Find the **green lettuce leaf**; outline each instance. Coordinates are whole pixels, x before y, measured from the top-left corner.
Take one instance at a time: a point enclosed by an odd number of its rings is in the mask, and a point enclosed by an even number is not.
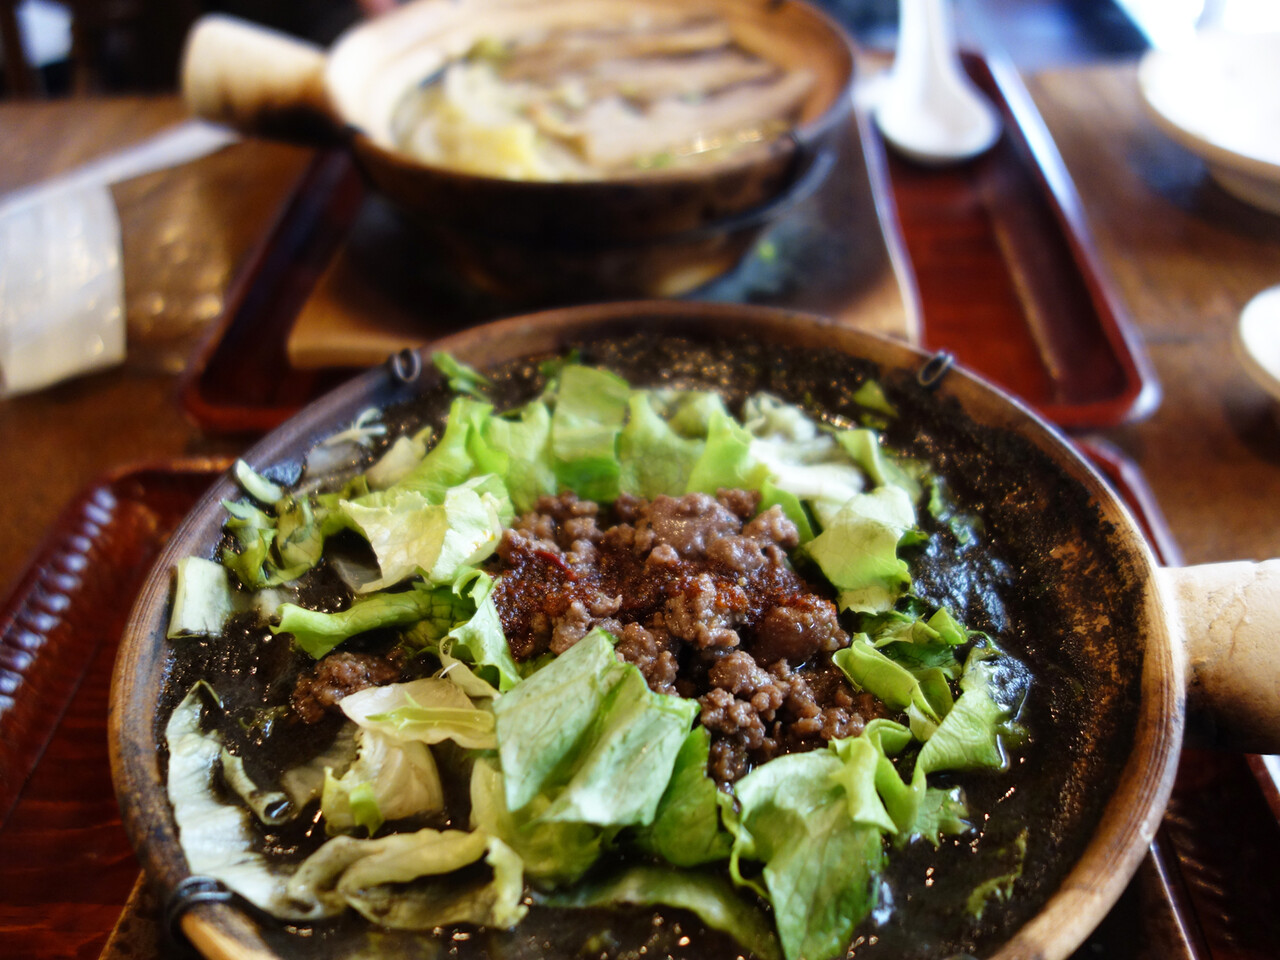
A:
[[[376,594],[353,602],[346,610],[330,613],[309,610],[292,603],[284,603],[279,610],[280,624],[270,626],[273,633],[290,633],[303,650],[316,659],[320,659],[349,637],[378,628],[407,626],[431,615],[438,602],[433,590],[421,586],[400,592]]]
[[[888,399],[879,383],[874,380],[867,380],[857,388],[852,397],[853,401],[866,409],[890,417],[898,416],[896,409]]]
[[[361,826],[372,836],[385,821],[442,810],[444,806],[444,791],[434,759],[424,743],[387,736],[373,728],[362,728],[356,732],[357,758],[340,777],[327,770],[321,798],[321,809],[328,834],[347,833]]]
[[[623,904],[641,906],[667,905],[689,910],[707,926],[732,935],[746,952],[762,960],[780,960],[781,954],[776,936],[762,910],[746,901],[722,876],[700,871],[679,871],[647,865],[636,865],[614,871],[603,877],[587,881],[572,888],[543,898],[546,905],[558,907],[599,908]]]
[[[700,706],[696,701],[651,692],[637,667],[617,662],[609,634],[597,629],[500,698],[495,705],[499,753],[506,780],[507,807],[518,811],[542,792],[554,796],[542,819],[616,826],[651,823],[674,768],[676,758]]]
[[[447,654],[460,658],[477,669],[480,675],[502,691],[510,690],[520,681],[521,675],[506,639],[492,594],[494,583],[492,577],[480,571],[463,573],[454,583],[453,590],[467,598],[474,605],[475,611],[469,618],[454,625],[446,635]]]
[[[979,921],[985,911],[986,904],[991,900],[1007,901],[1013,896],[1013,887],[1022,876],[1027,850],[1028,829],[1024,827],[1009,846],[999,851],[1002,857],[1011,862],[1009,870],[977,885],[967,898],[967,910]]]
[[[528,910],[521,901],[523,888],[519,859],[499,840],[476,832],[423,830],[369,840],[340,836],[326,842],[300,865],[288,884],[288,896],[298,904],[314,905],[330,914],[348,905],[378,925],[392,928],[422,930],[462,923],[508,929],[520,921]],[[482,860],[490,866],[490,877],[469,875],[465,881],[452,874]]]
[[[594,630],[575,645],[502,696],[494,707],[501,765],[505,778],[506,804],[510,810],[521,810],[548,786],[564,782],[593,725],[625,668],[616,659],[607,634]]]
[[[840,777],[842,762],[834,752],[824,750],[778,757],[746,774],[734,787],[738,805],[723,801],[724,820],[735,837],[731,858],[731,874],[737,882],[752,886],[772,902],[779,937],[788,960],[842,956],[857,925],[877,903],[877,883],[883,860],[882,832],[876,827],[859,824],[849,817],[849,804]],[[759,881],[748,877],[743,869],[746,860],[764,864]]]
[[[226,568],[217,562],[195,557],[187,557],[179,560],[175,566],[174,597],[166,635],[169,640],[184,638],[221,635],[226,622],[235,610],[236,604]]]
[[[546,820],[593,823],[604,826],[646,825],[652,823],[675,764],[677,755],[701,706],[694,700],[651,692],[640,670],[627,664],[621,672],[578,755],[574,759],[572,772],[543,816]]]
[[[541,817],[552,801],[548,795],[540,794],[514,814],[506,805],[503,776],[496,763],[488,757],[479,756],[473,764],[470,786],[472,828],[502,839],[521,859],[525,876],[543,888],[575,883],[598,861],[610,831],[592,824],[548,821]]]
[[[897,556],[897,547],[903,536],[915,523],[915,511],[907,495],[899,488],[889,486],[851,497],[823,531],[804,547],[837,591],[839,609],[874,613],[889,610],[910,585],[910,573],[906,562]]]
[[[427,451],[426,444],[422,437],[402,435],[396,438],[387,448],[378,460],[367,470],[365,475],[369,489],[375,491],[385,490],[409,475],[425,456]]]
[[[651,500],[658,495],[684,492],[694,465],[705,445],[703,441],[682,436],[656,411],[651,395],[645,391],[632,391],[629,400],[629,419],[620,434],[618,446],[621,469],[619,483],[622,491]]]
[[[277,484],[267,479],[255,471],[243,460],[237,459],[233,468],[234,476],[242,488],[252,497],[259,502],[270,505],[281,499],[284,495],[283,489]]]
[[[709,757],[710,734],[706,727],[697,726],[689,731],[677,755],[673,772],[651,824],[638,830],[633,840],[636,846],[677,866],[690,867],[726,859],[732,847],[732,836],[721,826],[717,785],[706,773]]]
[[[671,426],[674,431],[687,439],[705,440],[709,431],[711,420],[718,414],[728,414],[721,394],[713,391],[666,388],[658,388],[648,392],[655,409]]]
[[[168,756],[166,788],[184,855],[191,870],[217,879],[261,909],[282,919],[310,921],[338,912],[312,900],[300,904],[285,894],[290,869],[271,862],[261,853],[257,833],[252,824],[250,811],[238,804],[225,802],[217,792],[214,779],[224,744],[216,731],[202,731],[201,717],[207,685],[202,683],[193,688],[175,709],[164,728]]]
[[[433,505],[419,492],[392,488],[375,507],[356,501],[344,502],[341,508],[349,523],[367,539],[375,552],[382,577],[366,587],[370,590],[385,589],[419,573],[432,584],[451,583],[462,568],[473,566],[489,556],[496,548],[502,532],[501,501],[481,487],[487,482],[487,475],[464,482],[445,491],[441,504]]]
[[[570,364],[562,370],[551,425],[551,443],[558,484],[574,491],[579,497],[600,502],[613,502],[619,493],[620,469],[617,453],[617,442],[627,414],[630,388],[626,381],[611,372]]]
[[[913,504],[918,503],[923,493],[923,489],[919,481],[884,449],[878,431],[862,428],[837,431],[834,437],[843,450],[876,486],[893,485],[904,490]]]
[[[406,682],[369,687],[346,696],[338,703],[344,714],[361,727],[399,743],[417,742],[430,745],[451,739],[465,749],[491,749],[496,746],[494,714],[487,706],[476,706],[461,687],[450,679],[429,677]]]
[[[481,435],[484,426],[492,416],[492,405],[466,397],[457,397],[451,405],[443,434],[414,468],[389,488],[359,499],[362,505],[374,507],[383,505],[385,498],[409,491],[419,493],[429,504],[442,504],[448,490],[488,471],[477,466],[473,451],[476,445],[472,441],[473,435]],[[488,452],[488,445],[480,444],[482,452]]]
[[[469,394],[481,399],[485,398],[483,388],[492,384],[491,379],[444,351],[434,351],[431,355],[432,364],[447,378],[448,387],[454,392]]]
[[[768,467],[756,460],[751,453],[752,435],[725,411],[714,411],[710,418],[706,445],[691,469],[686,492],[701,492],[713,495],[720,489],[734,489],[759,490],[771,476]]]
[[[874,647],[863,634],[858,634],[849,646],[833,654],[832,660],[858,689],[870,692],[892,709],[907,712],[913,733],[921,742],[929,739],[952,707],[952,694],[945,674],[940,668],[930,667],[914,672]]]
[[[531,510],[540,496],[557,494],[558,484],[551,449],[551,413],[542,401],[533,401],[520,409],[515,416],[492,416],[482,426],[482,436],[492,448],[505,451],[508,461],[504,479],[516,512],[523,513]]]
[[[822,526],[827,526],[849,498],[863,490],[866,484],[864,475],[829,434],[800,408],[765,393],[748,398],[743,410],[744,426],[753,437],[750,449],[752,458],[767,466],[774,488],[791,494],[808,505]]]

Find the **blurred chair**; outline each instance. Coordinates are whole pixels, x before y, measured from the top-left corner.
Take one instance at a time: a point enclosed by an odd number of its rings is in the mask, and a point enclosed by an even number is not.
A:
[[[32,63],[24,46],[17,11],[21,0],[0,0],[0,37],[4,68],[5,92],[11,97],[66,93],[80,95],[113,91],[154,92],[175,89],[182,42],[189,27],[204,6],[197,0],[57,0],[70,14],[70,48],[54,84],[47,84],[38,64]]]
[[[28,62],[17,14],[18,0],[0,0],[0,57],[3,63],[4,90],[9,97],[27,97],[40,89],[39,77],[33,65]]]

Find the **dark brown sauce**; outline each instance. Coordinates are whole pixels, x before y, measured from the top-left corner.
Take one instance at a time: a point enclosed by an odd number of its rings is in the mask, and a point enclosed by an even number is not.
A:
[[[901,414],[887,426],[891,447],[927,459],[942,473],[962,507],[981,516],[986,532],[980,544],[961,544],[948,529],[924,518],[931,541],[912,558],[915,593],[951,609],[966,625],[998,634],[1001,645],[1029,667],[1037,681],[1019,719],[1032,732],[1005,775],[959,777],[976,820],[976,831],[935,848],[924,842],[891,851],[882,883],[882,907],[857,930],[851,957],[937,960],[959,953],[987,954],[1034,914],[1066,875],[1097,823],[1129,750],[1138,704],[1142,638],[1138,630],[1141,589],[1136,575],[1119,564],[1110,526],[1100,521],[1087,492],[1026,440],[1007,432],[974,424],[954,403],[939,399],[908,378],[890,377],[881,384]],[[516,931],[442,930],[437,937],[376,930],[353,918],[305,929],[266,924],[263,933],[282,954],[350,958],[376,949],[379,955],[401,957],[575,958],[736,957],[741,953],[732,941],[676,910],[565,911],[535,908]],[[747,394],[764,389],[828,417],[856,420],[862,412],[851,396],[864,379],[879,375],[871,364],[844,356],[738,342],[718,343],[639,336],[606,344],[582,344],[582,361],[612,368],[634,384],[720,389],[733,409]],[[211,676],[234,710],[277,704],[300,657],[259,629],[241,628],[223,641],[184,644],[175,654],[166,695],[170,709],[197,676]],[[1025,870],[1010,902],[989,901],[979,921],[965,904],[974,885],[1009,870],[1012,849],[1026,828]],[[497,406],[513,406],[542,388],[536,360],[496,372]],[[444,390],[431,390],[419,403],[388,411],[387,420],[406,429],[441,421],[449,403]],[[321,569],[307,588],[323,594],[327,576]]]

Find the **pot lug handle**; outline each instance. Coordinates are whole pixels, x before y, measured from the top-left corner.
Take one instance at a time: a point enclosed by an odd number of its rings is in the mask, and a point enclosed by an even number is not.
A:
[[[319,46],[232,16],[213,14],[202,17],[192,26],[185,43],[180,76],[183,95],[190,110],[199,117],[231,126],[245,133],[310,144],[329,144],[340,138],[340,125],[334,115],[325,88],[326,52]]]
[[[1162,591],[1172,602],[1174,613],[1181,625],[1187,652],[1187,734],[1199,743],[1245,752],[1280,753],[1280,558],[1257,563],[1234,562],[1160,570]]]

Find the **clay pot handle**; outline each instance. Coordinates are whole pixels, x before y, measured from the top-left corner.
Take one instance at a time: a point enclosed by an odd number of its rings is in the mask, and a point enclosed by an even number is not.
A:
[[[194,24],[186,40],[181,71],[182,90],[189,108],[196,115],[253,134],[308,143],[328,143],[340,135],[323,83],[327,54],[318,46],[237,18],[215,14],[202,17]]]
[[[1245,752],[1280,753],[1280,558],[1259,563],[1235,562],[1162,570],[1161,576],[1185,635],[1187,655],[1187,731],[1194,739]]]

